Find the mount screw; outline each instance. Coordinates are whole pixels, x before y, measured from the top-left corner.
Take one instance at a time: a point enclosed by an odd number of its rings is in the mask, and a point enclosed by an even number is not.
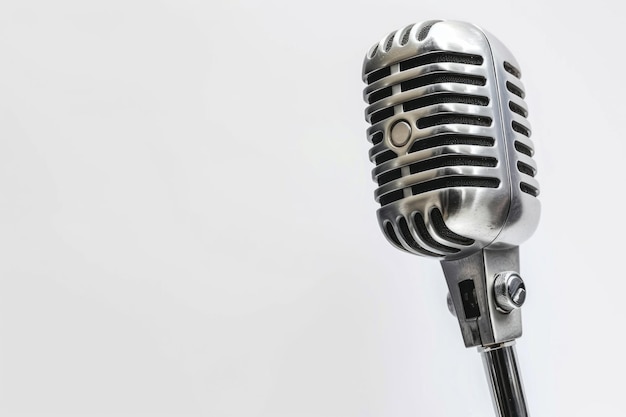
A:
[[[508,313],[513,310],[519,308],[524,304],[526,297],[526,288],[523,280],[517,272],[507,271],[496,275],[494,286],[495,301],[498,309],[505,313]]]

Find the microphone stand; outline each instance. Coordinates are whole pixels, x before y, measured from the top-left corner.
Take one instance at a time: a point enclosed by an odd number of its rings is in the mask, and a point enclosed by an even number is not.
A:
[[[515,342],[511,341],[494,347],[479,347],[478,349],[481,354],[490,389],[494,407],[498,417],[527,417],[528,413],[524,391],[516,356],[515,346]]]
[[[515,341],[522,333],[520,308],[526,297],[526,288],[519,274],[519,247],[495,249],[486,248],[463,259],[441,261],[449,292],[448,304],[451,311],[457,318],[466,347],[477,347],[482,357],[497,417],[528,417],[528,411],[515,350]]]

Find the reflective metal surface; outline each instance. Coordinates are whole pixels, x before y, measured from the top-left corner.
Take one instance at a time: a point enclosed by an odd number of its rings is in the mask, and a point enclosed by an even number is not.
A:
[[[378,222],[388,241],[397,248],[414,254],[440,259],[449,290],[448,307],[457,318],[465,346],[481,346],[498,416],[528,416],[514,349],[510,342],[522,335],[521,307],[526,295],[520,271],[518,246],[533,234],[540,218],[539,185],[535,178],[537,167],[532,157],[534,152],[520,67],[510,51],[492,35],[474,25],[465,22],[432,20],[411,25],[391,33],[371,48],[364,59],[362,76],[366,84],[363,95],[366,102],[367,138],[372,145],[369,157],[375,165],[371,175],[378,185],[374,195],[380,206],[377,212]]]
[[[496,275],[494,282],[494,292],[496,304],[501,311],[505,313],[508,313],[522,306],[525,301],[527,293],[524,281],[517,272],[511,271],[505,271]]]
[[[528,413],[522,381],[519,368],[517,362],[514,341],[513,342],[490,348],[479,348],[483,361],[484,366],[488,381],[490,385],[492,398],[497,417],[527,417]]]
[[[535,179],[536,165],[532,158],[533,148],[518,63],[512,55],[495,37],[471,24],[454,21],[430,21],[409,26],[392,33],[371,48],[363,63],[364,98],[369,104],[364,113],[371,125],[366,134],[372,145],[369,158],[376,164],[372,174],[379,185],[374,194],[381,207],[378,211],[378,221],[386,237],[397,248],[419,255],[436,257],[447,260],[463,258],[487,246],[504,248],[519,245],[535,231],[540,215],[539,185]]]
[[[467,22],[433,20],[407,26],[388,35],[370,49],[363,62],[364,98],[368,105],[364,116],[371,125],[367,130],[367,138],[372,144],[369,157],[375,164],[372,174],[378,185],[374,196],[381,206],[377,213],[379,224],[385,236],[395,247],[414,254],[437,258],[441,262],[466,346],[486,346],[511,340],[521,335],[521,312],[494,297],[494,281],[499,273],[509,271],[519,273],[518,245],[530,237],[536,228],[540,217],[539,185],[534,177],[537,169],[532,156],[534,151],[519,64],[507,48],[491,34]]]
[[[495,278],[502,271],[519,271],[519,250],[517,246],[506,250],[494,250],[487,248],[479,251],[463,259],[441,262],[448,287],[455,309],[464,342],[467,347],[478,346],[488,346],[516,339],[522,335],[521,309],[515,309],[507,313],[500,310],[496,301]]]

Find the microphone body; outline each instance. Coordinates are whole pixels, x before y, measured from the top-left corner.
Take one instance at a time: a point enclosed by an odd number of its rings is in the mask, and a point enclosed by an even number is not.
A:
[[[532,157],[534,152],[520,68],[510,51],[492,35],[469,23],[454,21],[426,21],[391,33],[370,49],[363,63],[364,98],[368,105],[365,112],[366,119],[371,125],[367,130],[367,136],[372,145],[369,158],[376,164],[371,176],[379,184],[374,196],[380,204],[377,214],[380,227],[391,244],[404,251],[441,260],[466,346],[486,346],[510,340],[521,335],[520,310],[503,313],[490,300],[494,288],[485,273],[493,275],[503,271],[519,271],[518,246],[535,232],[540,216],[539,185],[534,177],[538,168]]]
[[[362,95],[366,103],[367,138],[372,145],[368,156],[375,165],[371,175],[378,185],[374,197],[380,205],[377,216],[382,232],[392,245],[403,251],[440,260],[449,289],[449,304],[459,323],[465,346],[480,346],[487,369],[498,369],[490,379],[494,403],[500,416],[526,416],[526,409],[512,343],[522,334],[520,308],[526,296],[526,288],[520,276],[519,245],[528,239],[536,229],[540,218],[539,185],[535,177],[538,167],[533,159],[534,149],[519,64],[508,49],[494,36],[474,25],[465,22],[432,20],[408,26],[389,34],[371,48],[364,59],[362,76],[366,86]],[[512,366],[491,366],[495,363],[504,363]]]

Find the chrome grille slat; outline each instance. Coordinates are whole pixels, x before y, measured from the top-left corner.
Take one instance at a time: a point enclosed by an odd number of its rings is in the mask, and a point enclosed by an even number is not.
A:
[[[464,166],[475,167],[497,167],[497,158],[492,157],[465,155],[467,154],[447,154],[445,155],[438,155],[433,157],[420,160],[407,165],[383,171],[374,176],[380,187],[381,186],[399,178],[402,176],[401,168],[407,167],[410,174],[414,174],[422,172],[426,172],[435,169],[440,169],[446,167],[460,167]]]
[[[409,154],[441,147],[450,147],[456,149],[466,149],[468,153],[486,153],[485,147],[494,147],[495,141],[493,137],[485,136],[473,135],[454,133],[445,133],[418,138],[408,147],[407,152]]]
[[[460,145],[449,145],[436,147],[421,151],[399,156],[393,160],[377,165],[372,171],[374,180],[379,175],[391,170],[411,165],[420,161],[430,159],[436,157],[443,156],[466,155],[478,157],[486,157],[497,158],[498,154],[497,150],[493,149],[486,149],[480,146]]]
[[[456,253],[461,250],[463,245],[460,245],[456,242],[452,242],[442,238],[440,235],[440,231],[432,227],[432,222],[426,222],[424,214],[416,211],[410,215],[416,234],[420,239],[420,242],[427,247],[438,251],[443,254]]]
[[[530,123],[527,118],[520,115],[514,112],[511,115],[512,121],[513,121],[523,126],[530,131],[532,131],[532,128]]]
[[[435,179],[447,177],[483,177],[498,178],[500,170],[496,168],[492,168],[469,166],[449,166],[451,167],[438,168],[425,171],[414,174],[406,175],[399,179],[391,182],[379,187],[375,190],[375,199],[394,190],[408,188],[414,185],[429,181]]]
[[[416,89],[404,91],[382,99],[368,106],[365,111],[366,116],[369,114],[387,107],[391,107],[397,105],[402,105],[413,100],[419,99],[421,97],[442,94],[456,94],[470,96],[485,97],[489,98],[489,89],[483,86],[476,86],[467,84],[447,83],[432,84]]]
[[[468,54],[449,51],[437,50],[433,50],[417,56],[412,56],[405,60],[399,60],[390,65],[377,69],[369,73],[364,74],[364,78],[368,84],[372,84],[379,80],[388,76],[391,72],[392,65],[399,65],[400,71],[408,71],[412,69],[439,63],[448,63],[460,65],[471,65],[476,67],[480,67],[485,59],[479,54]]]
[[[426,243],[426,241],[414,233],[415,227],[409,227],[409,221],[404,216],[400,216],[397,221],[398,225],[399,235],[403,243],[408,250],[420,254],[426,254],[430,256],[443,256],[451,252],[447,251],[442,251]]]
[[[536,161],[532,158],[524,154],[520,153],[518,155],[518,161],[523,163],[531,167],[536,171],[537,170],[537,166]]]
[[[414,133],[415,140],[420,140],[434,136],[446,134],[461,134],[470,136],[485,137],[493,137],[494,131],[493,127],[486,127],[471,125],[458,124],[456,125],[439,125],[424,129],[422,129]]]
[[[442,72],[446,72],[464,74],[477,77],[482,76],[484,77],[487,73],[484,68],[469,65],[452,63],[437,63],[394,73],[387,76],[368,85],[363,92],[364,100],[368,102],[368,96],[373,92],[378,91],[387,87],[400,84],[409,80],[433,73]]]

